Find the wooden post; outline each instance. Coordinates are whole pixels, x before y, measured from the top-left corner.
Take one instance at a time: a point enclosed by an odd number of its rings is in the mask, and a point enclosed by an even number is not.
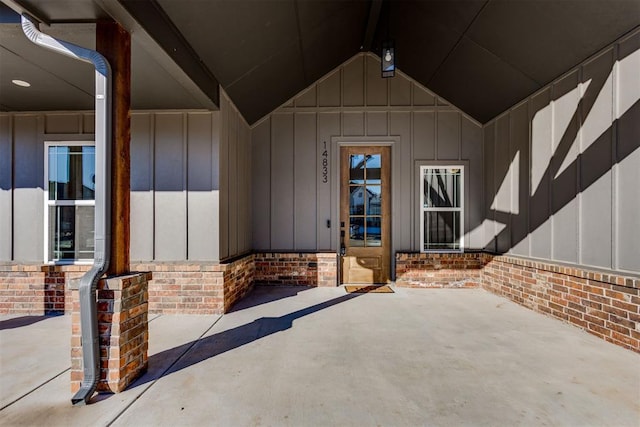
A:
[[[112,126],[112,150],[111,241],[111,257],[107,276],[120,275],[128,272],[130,268],[130,118],[130,110],[131,38],[129,33],[117,23],[112,21],[99,21],[96,28],[96,50],[104,56],[111,65],[112,75],[112,105],[113,109]]]

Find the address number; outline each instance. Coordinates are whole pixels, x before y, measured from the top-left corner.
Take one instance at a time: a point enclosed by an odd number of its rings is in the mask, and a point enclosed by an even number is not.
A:
[[[322,182],[324,183],[328,183],[328,164],[329,166],[328,158],[328,154],[326,141],[323,141],[323,151],[321,157]]]

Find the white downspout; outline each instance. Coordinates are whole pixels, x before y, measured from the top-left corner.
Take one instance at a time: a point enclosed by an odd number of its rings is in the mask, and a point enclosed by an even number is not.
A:
[[[96,152],[95,187],[95,226],[94,230],[95,250],[93,267],[80,279],[79,292],[84,376],[80,389],[72,398],[72,405],[85,405],[95,392],[100,376],[100,359],[96,295],[97,284],[108,268],[110,257],[111,223],[110,219],[111,209],[111,103],[111,70],[108,62],[99,52],[57,39],[41,32],[31,20],[22,15],[22,29],[27,38],[37,45],[56,52],[95,65],[95,148]]]

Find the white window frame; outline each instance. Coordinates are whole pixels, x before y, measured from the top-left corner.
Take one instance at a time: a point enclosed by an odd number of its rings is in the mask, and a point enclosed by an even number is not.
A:
[[[52,265],[68,264],[75,265],[92,265],[93,259],[55,259],[49,252],[49,208],[52,206],[93,206],[95,209],[95,200],[49,200],[49,151],[50,147],[62,146],[66,147],[77,146],[95,146],[95,142],[90,140],[82,141],[71,141],[62,140],[58,141],[45,141],[44,158],[44,251],[44,263]]]
[[[464,165],[456,164],[427,164],[419,166],[420,198],[420,253],[460,253],[464,252],[464,237],[465,233],[464,226],[464,212],[465,188],[464,184],[465,180],[465,169]],[[424,192],[424,174],[426,169],[445,169],[449,170],[460,169],[460,207],[456,208],[452,207],[425,207]],[[460,232],[459,245],[459,249],[425,249],[424,220],[425,212],[437,212],[435,211],[460,212],[459,221]]]

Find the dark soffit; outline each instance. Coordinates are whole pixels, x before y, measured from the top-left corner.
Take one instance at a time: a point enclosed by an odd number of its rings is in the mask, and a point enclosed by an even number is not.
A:
[[[376,10],[377,24],[370,50],[377,53],[383,40],[389,38],[395,41],[398,67],[419,82],[481,122],[487,121],[556,78],[640,24],[640,0],[372,0],[259,0],[213,0],[209,1],[143,0],[20,0],[55,22],[98,20],[106,14],[100,5],[122,5],[200,88],[216,101],[212,89],[218,80],[249,123],[253,123],[361,50],[372,28],[369,19],[370,11]],[[137,52],[134,42],[132,97],[137,108],[198,108],[198,104],[143,50]],[[42,99],[59,100],[59,110],[75,104],[82,108],[87,82],[72,79],[67,66],[56,67],[50,60],[39,60],[5,46],[5,30],[0,33],[1,58],[0,71],[5,74],[14,69],[30,70],[41,78],[52,90]],[[0,83],[3,104],[9,98],[7,88]],[[54,79],[64,79],[64,84],[54,87]],[[74,88],[55,92],[66,85]]]

